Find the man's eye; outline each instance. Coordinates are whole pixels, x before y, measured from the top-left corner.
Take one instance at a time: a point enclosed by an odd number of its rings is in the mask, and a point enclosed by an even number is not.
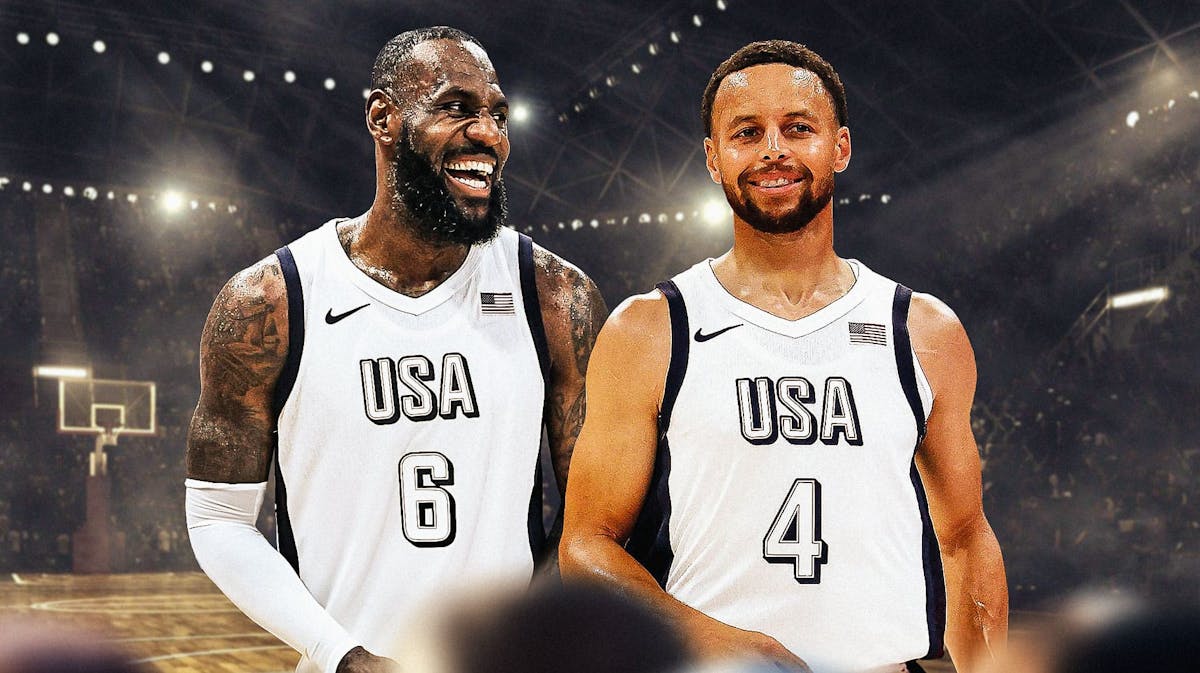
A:
[[[507,120],[507,113],[499,113],[499,112],[492,115],[497,124],[502,126],[506,124]]]
[[[452,102],[444,105],[443,109],[449,112],[456,113],[465,113],[466,109],[463,103],[459,102]]]
[[[747,127],[735,133],[733,137],[751,137],[757,134],[757,130],[751,127]]]
[[[796,124],[791,128],[795,131],[803,133],[810,132],[812,131],[811,127],[806,124]]]

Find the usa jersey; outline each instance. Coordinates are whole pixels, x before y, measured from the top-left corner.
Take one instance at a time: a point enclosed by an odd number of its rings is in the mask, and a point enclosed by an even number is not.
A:
[[[529,238],[504,227],[493,241],[472,247],[461,267],[432,291],[413,298],[385,288],[356,267],[339,244],[336,219],[276,252],[287,284],[290,338],[288,360],[278,388],[277,511],[280,549],[316,600],[370,652],[397,658],[404,637],[430,599],[447,591],[499,582],[528,582],[543,541],[538,465],[547,360]],[[316,665],[302,658],[297,671],[315,671]]]
[[[666,591],[682,602],[735,627],[767,633],[810,664],[816,673],[893,669],[912,659],[941,656],[945,608],[940,556],[913,456],[934,399],[911,346],[906,324],[911,291],[848,259],[857,279],[847,293],[819,311],[798,320],[785,320],[737,299],[719,283],[708,260],[659,285],[670,309],[672,351],[659,420],[659,445],[650,489],[627,549],[649,569]]]

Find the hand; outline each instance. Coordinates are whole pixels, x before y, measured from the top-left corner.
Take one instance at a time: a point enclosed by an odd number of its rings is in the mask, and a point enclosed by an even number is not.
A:
[[[707,623],[692,632],[693,636],[692,640],[702,659],[761,658],[779,664],[784,670],[802,673],[812,673],[806,662],[787,649],[776,639],[763,633],[739,629],[709,618]]]
[[[336,669],[336,673],[399,673],[400,669],[398,663],[391,659],[374,655],[360,646],[352,649],[343,656]]]

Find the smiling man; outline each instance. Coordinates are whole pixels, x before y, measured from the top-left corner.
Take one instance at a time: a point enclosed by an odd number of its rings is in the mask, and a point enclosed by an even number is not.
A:
[[[187,516],[193,548],[201,567],[244,613],[303,654],[298,672],[390,671],[421,608],[447,591],[529,579],[546,543],[541,520],[540,436],[545,427],[560,490],[583,417],[583,375],[605,308],[594,284],[583,273],[503,225],[506,212],[502,173],[509,154],[506,100],[487,54],[472,36],[440,26],[403,33],[385,44],[374,65],[365,123],[375,145],[376,197],[368,212],[355,218],[333,220],[234,276],[218,294],[201,338],[201,394],[188,437]],[[279,536],[277,553],[254,527],[274,459]]]
[[[714,657],[760,655],[820,673],[921,670],[915,659],[940,656],[945,642],[959,671],[977,671],[1007,639],[1007,598],[1001,553],[982,509],[979,460],[969,418],[976,377],[972,348],[957,317],[943,303],[874,273],[860,261],[838,257],[833,246],[833,176],[847,168],[852,153],[844,88],[830,64],[800,44],[772,41],[749,44],[728,58],[711,77],[702,102],[707,168],[733,208],[734,245],[723,257],[706,260],[616,309],[599,336],[588,375],[587,417],[575,452],[560,559],[564,577],[606,581],[644,597],[677,622],[700,652]]]

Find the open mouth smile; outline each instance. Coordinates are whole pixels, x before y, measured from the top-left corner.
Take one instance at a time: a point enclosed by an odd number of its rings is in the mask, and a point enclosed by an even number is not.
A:
[[[449,182],[457,186],[469,195],[479,197],[487,197],[490,192],[495,165],[493,160],[473,159],[455,159],[445,163],[443,172],[450,178]]]

